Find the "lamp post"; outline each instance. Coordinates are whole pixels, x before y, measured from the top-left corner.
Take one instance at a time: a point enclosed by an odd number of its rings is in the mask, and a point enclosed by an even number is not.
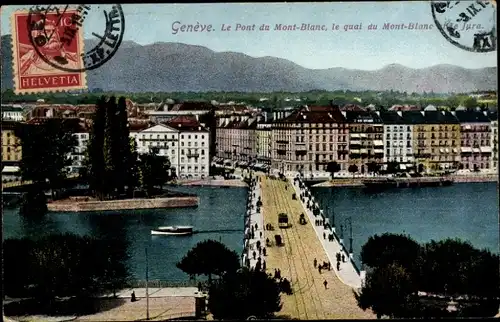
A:
[[[352,243],[353,243],[352,230],[352,217],[349,217],[345,219],[346,223],[346,225],[349,224],[349,229],[350,233],[349,242],[350,243],[349,248],[349,252],[352,256],[353,252]]]

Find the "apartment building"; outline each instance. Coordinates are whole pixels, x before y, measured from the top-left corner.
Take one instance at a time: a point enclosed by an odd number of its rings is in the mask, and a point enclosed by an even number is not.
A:
[[[217,148],[217,156],[220,158],[232,160],[242,165],[247,165],[257,160],[257,119],[248,114],[246,115],[233,115],[220,118],[218,123],[216,144]]]
[[[459,110],[451,112],[457,118],[460,123],[461,161],[459,168],[475,170],[491,168],[490,161],[492,152],[491,141],[491,123],[486,112],[471,110]]]
[[[256,130],[256,148],[257,162],[264,165],[271,165],[271,156],[272,134],[272,125],[271,121],[266,123],[258,123]]]
[[[273,169],[278,169],[283,172],[288,171],[310,172],[319,171],[326,171],[328,162],[337,161],[343,171],[348,169],[349,127],[344,116],[337,106],[304,106],[286,117],[272,122],[271,164]]]
[[[490,121],[490,145],[492,150],[492,154],[490,160],[490,169],[494,171],[498,171],[498,158],[499,154],[498,147],[498,112],[491,112],[487,114]]]
[[[1,127],[2,159],[2,165],[18,165],[21,160],[22,156],[22,148],[20,145],[20,140],[15,134],[15,128],[20,123],[12,121],[2,121]]]
[[[134,125],[130,129],[130,135],[136,140],[138,153],[148,153],[150,148],[154,147],[158,149],[158,154],[169,158],[173,171],[181,178],[196,178],[208,176],[210,160],[209,155],[209,131],[200,124],[194,116],[179,116],[171,119],[164,123],[142,123]]]
[[[24,115],[23,108],[19,105],[3,105],[2,103],[1,107],[2,117],[2,121],[13,121],[20,122],[24,120]]]
[[[86,155],[86,151],[90,137],[90,129],[88,125],[84,122],[79,122],[75,125],[75,129],[73,135],[76,139],[76,144],[73,150],[70,155],[70,157],[72,160],[72,164],[70,167],[70,172],[77,173],[83,168]]]
[[[384,164],[391,162],[398,162],[401,170],[414,168],[413,142],[413,128],[412,119],[408,117],[408,113],[398,110],[391,111],[383,111],[378,114],[382,120],[384,131],[384,153],[383,160]]]
[[[352,110],[348,111],[342,112],[348,124],[349,140],[349,164],[354,164],[357,166],[360,173],[367,173],[367,163],[375,162],[379,164],[383,162],[384,156],[384,144],[383,139],[384,129],[381,118],[376,112],[360,110],[356,111]]]
[[[417,139],[420,137],[423,142],[426,153],[423,161],[425,165],[426,169],[435,170],[440,170],[457,168],[461,160],[460,143],[460,125],[458,120],[451,112],[445,111],[421,111],[424,123],[418,127]]]

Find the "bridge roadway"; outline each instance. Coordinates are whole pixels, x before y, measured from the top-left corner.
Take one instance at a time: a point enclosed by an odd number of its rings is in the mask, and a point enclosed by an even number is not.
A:
[[[273,274],[275,268],[281,269],[281,276],[291,281],[293,291],[293,295],[282,294],[283,309],[277,314],[280,316],[307,320],[314,319],[371,319],[376,317],[370,310],[364,311],[358,307],[354,294],[354,290],[340,281],[333,270],[336,263],[332,263],[332,271],[324,270],[320,273],[313,265],[314,258],[320,263],[329,260],[310,222],[305,225],[299,225],[299,217],[301,213],[305,212],[299,200],[293,200],[292,195],[295,191],[290,181],[284,181],[260,176],[261,180],[264,224],[270,224],[274,225],[274,231],[266,230],[264,238],[268,238],[272,242],[272,247],[266,247],[267,255],[265,259],[267,272]],[[287,213],[292,227],[285,229],[279,229],[278,224],[278,213]],[[283,247],[275,246],[275,234],[280,234],[285,242]],[[323,283],[326,279],[328,284],[326,290]]]

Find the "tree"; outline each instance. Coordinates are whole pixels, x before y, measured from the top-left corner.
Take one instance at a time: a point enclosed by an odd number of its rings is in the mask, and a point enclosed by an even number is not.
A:
[[[394,161],[389,161],[387,164],[387,173],[393,174],[398,172],[399,170],[399,163],[398,163]]]
[[[220,281],[211,285],[209,289],[209,298],[208,307],[215,319],[233,319],[242,320],[246,319],[250,316],[254,316],[260,319],[267,319],[272,317],[274,313],[281,310],[280,288],[275,280],[262,271],[251,271],[245,268],[237,272],[225,275]]]
[[[425,167],[424,164],[420,164],[422,163],[418,164],[418,173],[423,173],[425,171]]]
[[[419,268],[421,264],[422,252],[421,246],[409,236],[386,233],[380,236],[378,235],[371,236],[366,243],[362,246],[361,253],[361,260],[363,263],[371,268],[385,267],[393,263],[396,263],[404,268],[415,277],[418,277],[419,273]]]
[[[158,187],[160,191],[162,187],[170,178],[169,170],[171,165],[168,157],[159,155],[158,154],[158,148],[151,148],[149,152],[140,156],[139,166],[140,170],[140,180],[142,188],[147,192],[148,196],[154,195],[155,187]]]
[[[333,162],[328,162],[327,167],[327,172],[331,173],[332,180],[334,178],[334,174],[340,171],[341,169],[340,165],[335,161],[331,161]]]
[[[76,139],[73,135],[74,128],[71,120],[51,119],[46,119],[40,124],[27,124],[23,123],[15,128],[15,135],[20,138],[23,154],[20,165],[22,180],[32,180],[36,188],[42,191],[47,181],[52,191],[56,188],[59,188],[62,182],[66,179],[67,173],[67,168],[72,162],[68,155],[73,151],[76,144]]]
[[[237,253],[229,249],[223,244],[217,241],[211,240],[206,240],[200,242],[185,255],[180,262],[175,265],[192,278],[199,275],[207,275],[210,283],[212,280],[212,275],[222,276],[227,273],[235,273],[240,267],[239,257]]]
[[[417,293],[418,289],[412,280],[411,276],[404,267],[396,263],[392,263],[387,266],[378,267],[374,271],[367,274],[365,284],[361,290],[361,294],[357,297],[358,305],[364,310],[371,308],[378,318],[384,315],[394,318],[402,318],[415,316],[419,310],[419,305]]]
[[[34,239],[25,238],[19,239],[9,239],[4,242],[4,254],[5,258],[4,269],[5,274],[4,283],[5,294],[12,297],[30,297],[49,304],[57,297],[67,297],[76,296],[82,298],[88,298],[105,292],[124,288],[128,274],[128,268],[125,261],[127,257],[115,255],[118,253],[127,254],[127,245],[117,240],[109,247],[110,240],[67,234],[57,234]],[[18,277],[21,272],[23,278]],[[109,281],[112,274],[113,279]]]
[[[358,166],[354,164],[351,164],[350,166],[349,164],[348,171],[353,174],[353,178],[355,174],[357,171],[358,173]]]
[[[29,189],[22,197],[19,213],[24,216],[30,216],[34,217],[44,215],[46,214],[48,210],[47,203],[47,199],[42,189],[38,186],[34,186],[29,188]]]
[[[468,109],[474,109],[478,104],[477,99],[472,97],[468,97],[470,96],[463,98],[460,103],[463,106]]]
[[[118,181],[119,175],[123,176],[123,173],[119,174],[117,170],[120,170],[118,165],[120,161],[119,138],[117,119],[118,112],[117,109],[116,99],[113,95],[106,103],[106,108],[104,132],[104,143],[103,147],[104,157],[104,172],[106,180],[109,184],[110,191],[107,192],[116,197]]]
[[[90,133],[90,137],[86,151],[85,165],[87,169],[86,173],[88,177],[89,187],[90,189],[99,200],[103,200],[106,196],[109,190],[108,186],[108,182],[105,178],[104,145],[104,132],[106,116],[106,99],[103,95],[97,103],[95,112],[92,118],[92,125]]]
[[[371,161],[373,162],[369,162],[365,165],[367,165],[367,171],[370,173],[375,173],[379,172],[380,168],[380,166],[377,162]]]

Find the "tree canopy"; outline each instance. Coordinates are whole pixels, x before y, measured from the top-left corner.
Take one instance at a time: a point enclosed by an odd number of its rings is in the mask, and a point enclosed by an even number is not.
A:
[[[191,277],[202,275],[208,276],[210,282],[213,275],[222,276],[227,273],[236,272],[240,267],[240,263],[238,254],[228,248],[223,244],[214,240],[206,240],[200,242],[187,253],[176,266]]]
[[[171,179],[170,170],[171,164],[167,156],[163,156],[158,154],[158,149],[153,148],[146,154],[144,154],[139,157],[140,181],[142,188],[146,191],[149,196],[153,196],[156,186],[161,190],[162,185]]]
[[[370,237],[366,244],[362,246],[361,256],[362,262],[368,266],[366,282],[358,299],[358,304],[364,309],[371,307],[376,314],[397,317],[420,317],[435,314],[445,316],[449,313],[433,301],[426,301],[420,300],[415,304],[417,291],[427,292],[455,298],[466,296],[471,299],[478,299],[477,303],[466,303],[455,316],[467,316],[467,314],[478,314],[482,316],[491,316],[492,310],[498,308],[497,298],[500,294],[497,282],[500,278],[498,269],[499,257],[486,250],[480,250],[473,247],[470,243],[455,239],[446,239],[438,242],[433,241],[420,245],[408,236],[391,234]]]
[[[49,302],[57,296],[62,297],[73,296],[88,297],[107,292],[113,292],[124,287],[129,275],[126,262],[128,258],[126,241],[114,239],[97,239],[90,237],[71,234],[57,234],[34,239],[25,238],[19,239],[8,239],[4,241],[4,290],[6,295],[13,297],[28,297]]]
[[[250,316],[254,316],[260,319],[264,319],[272,317],[274,313],[281,310],[280,288],[275,280],[262,271],[250,271],[246,267],[236,272],[225,275],[222,279],[211,285],[209,289],[209,298],[208,307],[215,319],[235,319],[242,320],[246,319]]]
[[[340,165],[335,161],[331,161],[333,162],[328,162],[326,171],[327,170],[331,175],[332,179],[333,179],[335,173],[339,172],[341,169]]]

